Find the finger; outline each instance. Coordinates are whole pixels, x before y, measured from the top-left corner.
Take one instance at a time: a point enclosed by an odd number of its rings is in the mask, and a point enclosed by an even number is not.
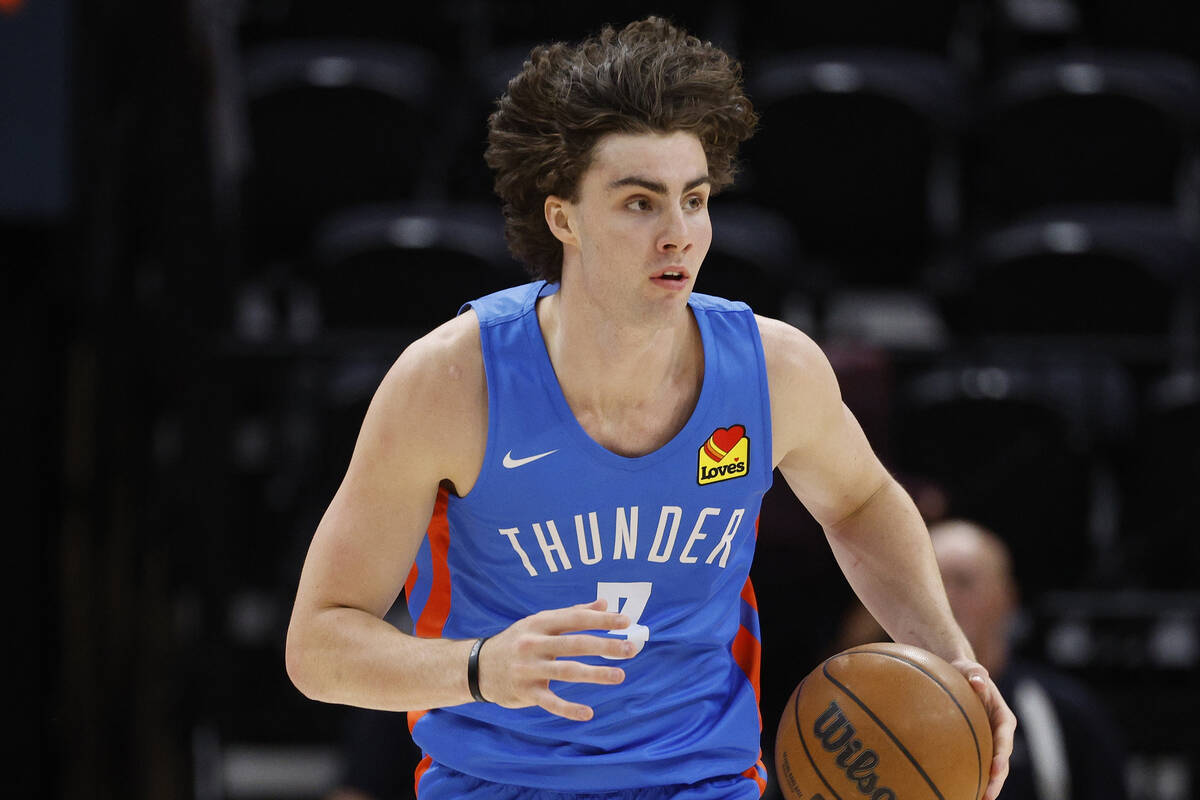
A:
[[[968,680],[984,702],[993,734],[993,757],[989,774],[989,782],[984,794],[984,800],[996,800],[1009,772],[1009,759],[1012,749],[1016,720],[994,683],[978,674],[971,674]]]
[[[1007,762],[1001,767],[998,761],[993,761],[993,767],[994,773],[991,777],[984,795],[984,800],[997,800],[998,797],[1006,780],[1009,770]]]
[[[544,612],[541,627],[544,633],[555,634],[588,630],[607,630],[622,629],[629,626],[630,620],[626,615],[589,608],[572,607]]]
[[[994,707],[993,725],[993,757],[991,769],[992,780],[989,784],[989,789],[994,788],[996,795],[1009,771],[1009,761],[1012,749],[1016,722],[1015,717],[1001,699]],[[994,800],[995,794],[992,794],[990,800]],[[996,696],[1000,698],[997,691]]]
[[[629,640],[589,635],[561,635],[548,638],[548,651],[555,658],[587,656],[600,656],[608,658],[627,658],[635,653],[637,647]]]
[[[537,705],[550,713],[567,719],[579,721],[586,721],[591,719],[594,711],[586,705],[568,702],[547,689],[536,695]]]
[[[1007,777],[1009,770],[1008,759],[997,756],[993,759],[989,782],[985,791],[983,800],[996,800]]]
[[[611,685],[623,682],[625,677],[624,671],[619,668],[589,665],[574,661],[567,660],[552,661],[546,665],[545,676],[551,680],[579,683],[587,683]]]
[[[1016,718],[993,682],[972,676],[969,681],[979,694],[987,712],[990,724],[993,730],[993,749],[995,754],[1006,762],[1011,753],[1016,725]]]

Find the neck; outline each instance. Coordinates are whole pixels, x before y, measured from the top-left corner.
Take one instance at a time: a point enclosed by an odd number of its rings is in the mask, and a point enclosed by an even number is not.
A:
[[[576,413],[604,413],[654,402],[664,389],[691,381],[702,361],[699,333],[691,313],[685,306],[672,318],[641,322],[619,319],[594,305],[573,302],[573,298],[560,288],[559,292],[542,300],[538,307],[539,321],[548,352],[564,394]]]

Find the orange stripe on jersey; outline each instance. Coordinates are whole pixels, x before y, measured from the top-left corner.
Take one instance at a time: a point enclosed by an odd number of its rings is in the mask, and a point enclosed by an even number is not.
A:
[[[413,589],[419,576],[419,571],[417,563],[414,561],[404,587],[404,593],[407,603],[411,597]]]
[[[759,641],[745,626],[740,626],[731,647],[731,650],[736,661],[751,682],[757,698],[760,689],[759,684],[761,656],[761,646]]]
[[[451,596],[450,576],[447,561],[447,555],[449,543],[449,532],[447,516],[448,492],[445,488],[440,488],[438,493],[433,514],[427,532],[430,543],[432,574],[430,594],[414,626],[414,635],[425,638],[440,638],[450,610]]]
[[[753,779],[759,787],[760,795],[765,792],[767,785],[767,780],[763,777],[766,773],[766,768],[761,757],[761,748],[760,750],[759,759],[756,764],[752,766],[742,773],[742,776]]]
[[[451,606],[451,589],[447,555],[449,544],[449,532],[447,515],[448,491],[444,488],[440,488],[435,502],[435,506],[427,532],[430,544],[432,576],[429,596],[418,618],[414,622],[414,635],[425,638],[437,638],[441,636]],[[407,713],[408,727],[411,735],[416,723],[428,711],[414,710]],[[406,582],[406,597],[410,597],[418,575],[417,567],[414,563]],[[427,756],[418,766],[415,775],[416,784],[433,761]]]
[[[731,646],[731,652],[736,662],[750,681],[756,697],[756,709],[758,711],[760,731],[762,726],[760,693],[761,641],[744,625],[740,625]],[[757,611],[757,601],[749,576],[743,586],[741,599]]]
[[[758,610],[756,596],[750,579],[748,577],[741,593],[741,599],[751,606],[757,613]]]
[[[425,755],[418,765],[415,772],[414,791],[415,796],[419,797],[419,784],[421,779],[424,774],[432,764],[432,757],[429,755]]]
[[[758,639],[748,630],[743,626],[739,626],[739,630],[732,644],[731,649],[735,660],[750,681],[758,702],[760,697],[760,677],[761,647]],[[759,724],[761,729],[761,711],[759,707]]]

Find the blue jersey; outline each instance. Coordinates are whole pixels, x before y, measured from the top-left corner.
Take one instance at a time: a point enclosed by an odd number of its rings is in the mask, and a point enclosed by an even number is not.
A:
[[[627,678],[619,686],[552,682],[551,691],[595,709],[590,722],[566,720],[537,707],[515,710],[478,702],[409,715],[414,738],[429,757],[467,774],[498,783],[581,792],[686,783],[722,775],[745,775],[765,785],[760,748],[761,719],[758,704],[759,629],[756,604],[749,578],[761,498],[772,482],[770,408],[762,345],[753,313],[743,304],[693,293],[688,301],[703,342],[704,374],[696,407],[683,428],[666,445],[642,457],[622,457],[602,447],[578,424],[556,380],[535,313],[536,300],[558,288],[540,281],[490,295],[467,305],[478,314],[488,394],[488,433],[482,472],[465,497],[443,491],[405,588],[417,635],[469,638],[495,634],[534,612],[607,598],[609,611],[619,610],[634,620],[629,629],[591,633],[629,638],[641,648],[633,658],[615,662],[592,656],[579,661],[622,666]]]

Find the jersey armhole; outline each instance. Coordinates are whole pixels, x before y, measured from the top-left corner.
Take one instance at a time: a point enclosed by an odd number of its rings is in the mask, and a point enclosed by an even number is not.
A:
[[[457,499],[465,499],[477,494],[489,475],[489,466],[494,460],[493,450],[497,437],[498,414],[494,406],[496,393],[493,383],[494,376],[490,374],[489,365],[492,346],[488,332],[488,327],[476,311],[481,349],[481,358],[485,379],[487,426],[485,435],[486,440],[479,472],[470,490],[465,494],[451,493]],[[469,302],[460,309],[460,314],[472,308]]]
[[[772,487],[774,471],[773,449],[772,412],[770,392],[770,385],[765,358],[765,353],[757,320],[752,311],[746,310],[745,314],[750,327],[750,331],[758,366],[759,390],[762,407],[763,423],[765,431],[762,449],[767,454],[764,463],[764,492]]]

